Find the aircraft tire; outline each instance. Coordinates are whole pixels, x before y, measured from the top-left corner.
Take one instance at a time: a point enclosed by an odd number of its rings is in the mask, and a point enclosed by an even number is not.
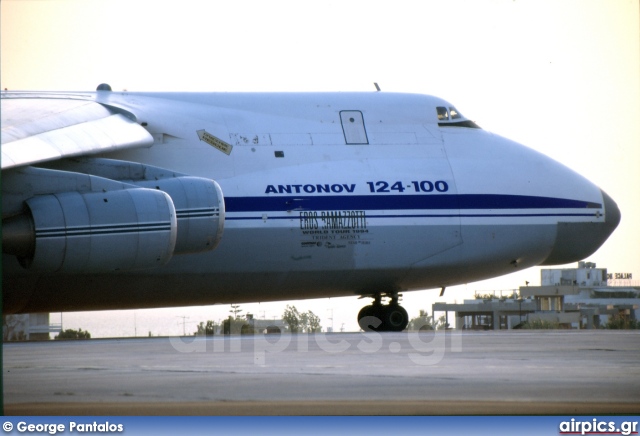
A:
[[[405,309],[401,306],[397,304],[390,304],[383,307],[382,319],[383,321],[383,331],[395,332],[399,332],[403,330],[407,327],[409,321],[408,314]]]
[[[373,304],[364,307],[360,310],[357,317],[359,325],[362,330],[366,332],[371,331],[383,331],[384,325],[382,318],[382,313],[385,306],[378,304]]]
[[[401,306],[397,304],[382,305],[380,304],[372,304],[362,308],[358,314],[358,322],[362,330],[366,332],[370,331],[381,332],[398,332],[403,330],[407,327],[409,320],[406,310]]]

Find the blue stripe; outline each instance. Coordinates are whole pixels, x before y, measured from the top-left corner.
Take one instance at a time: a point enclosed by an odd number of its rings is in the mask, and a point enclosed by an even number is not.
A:
[[[202,208],[184,209],[176,210],[176,218],[179,220],[200,218],[204,218],[219,217],[220,213],[219,208],[215,207],[209,208]]]
[[[270,212],[318,210],[434,210],[501,209],[587,209],[602,208],[601,204],[578,200],[533,196],[480,194],[442,194],[438,195],[371,195],[327,196],[299,196],[225,197],[226,212]]]
[[[36,238],[80,237],[110,234],[119,234],[142,233],[164,231],[171,231],[171,223],[158,223],[149,223],[127,224],[107,225],[85,226],[70,227],[68,228],[62,227],[54,228],[36,229]]]
[[[367,215],[366,219],[379,218],[462,218],[480,218],[515,217],[519,218],[526,217],[593,217],[594,213],[542,213],[538,214],[436,214],[420,214],[398,215]],[[263,218],[258,216],[250,216],[232,217],[226,216],[224,220],[263,220]],[[268,220],[285,220],[298,219],[298,216],[269,216]]]

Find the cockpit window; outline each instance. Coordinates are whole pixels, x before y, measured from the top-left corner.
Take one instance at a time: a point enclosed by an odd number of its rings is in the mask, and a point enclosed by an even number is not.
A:
[[[442,107],[440,106],[436,108],[438,120],[438,125],[442,127],[460,127],[477,128],[481,128],[472,121],[464,119],[461,113],[454,107]]]
[[[437,107],[437,112],[438,120],[442,121],[443,120],[449,120],[449,113],[446,107]]]

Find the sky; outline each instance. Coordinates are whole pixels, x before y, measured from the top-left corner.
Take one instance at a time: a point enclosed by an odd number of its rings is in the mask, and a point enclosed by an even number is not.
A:
[[[374,81],[386,92],[426,93],[444,98],[485,129],[527,145],[567,165],[600,186],[616,201],[622,212],[622,223],[601,249],[587,259],[612,272],[627,272],[640,280],[640,9],[638,0],[564,0],[330,1],[193,1],[167,2],[132,0],[3,0],[0,4],[0,88],[12,90],[94,90],[99,83],[108,82],[114,90],[145,91],[374,91]],[[95,323],[121,327],[122,335],[176,334],[195,329],[196,322],[226,318],[230,306],[211,307],[63,314],[65,328],[104,329]],[[496,279],[448,288],[444,298],[438,298],[438,290],[404,293],[403,304],[412,318],[436,301],[461,302],[478,291],[514,289],[528,281],[533,285],[540,284],[540,268],[532,268]],[[350,330],[357,329],[356,313],[367,301],[351,297],[291,302],[300,310],[311,310],[321,317],[323,325]],[[261,318],[280,317],[287,302],[242,305],[243,310]]]

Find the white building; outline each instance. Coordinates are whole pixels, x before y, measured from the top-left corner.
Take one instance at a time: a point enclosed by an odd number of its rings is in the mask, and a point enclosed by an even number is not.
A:
[[[50,313],[35,313],[33,314],[27,314],[7,315],[3,316],[3,341],[42,340],[46,340],[50,339],[50,333],[59,333],[62,327],[61,323],[50,323]]]
[[[577,268],[541,270],[541,286],[533,286],[519,287],[519,298],[490,298],[467,300],[462,304],[434,303],[433,311],[445,312],[448,321],[448,311],[455,311],[456,329],[508,329],[516,327],[524,320],[531,322],[540,321],[566,328],[597,328],[605,325],[613,317],[636,322],[640,317],[640,286],[633,286],[632,281],[625,285],[624,281],[633,278],[631,273],[608,274],[606,268],[597,268],[594,262],[579,262]],[[609,277],[614,277],[618,286],[608,286]]]

